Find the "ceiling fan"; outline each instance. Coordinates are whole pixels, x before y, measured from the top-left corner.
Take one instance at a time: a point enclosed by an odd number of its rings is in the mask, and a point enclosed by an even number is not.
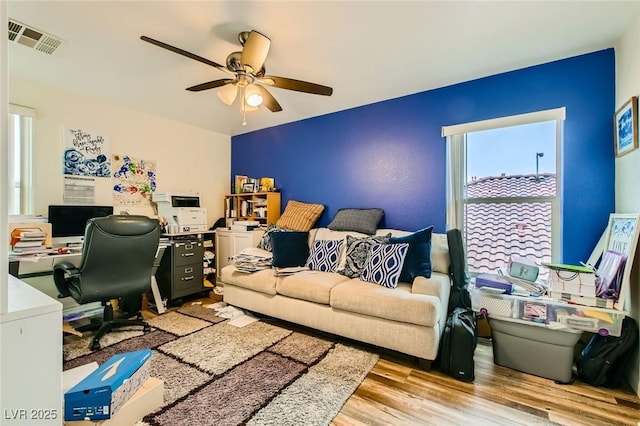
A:
[[[281,106],[265,86],[268,86],[307,93],[328,96],[332,95],[333,91],[331,87],[289,78],[266,75],[264,63],[270,48],[271,40],[264,35],[256,31],[244,31],[239,33],[238,38],[243,50],[230,53],[226,59],[226,66],[217,63],[184,50],[146,36],[140,36],[142,40],[160,47],[214,67],[228,74],[230,77],[214,80],[189,87],[185,90],[196,92],[221,87],[217,93],[219,98],[227,105],[232,105],[235,101],[239,91],[241,94],[242,112],[255,110],[262,104],[272,112],[283,111]]]

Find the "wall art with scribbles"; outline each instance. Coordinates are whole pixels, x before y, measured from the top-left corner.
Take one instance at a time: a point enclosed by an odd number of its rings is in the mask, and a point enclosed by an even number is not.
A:
[[[104,134],[78,127],[65,127],[64,135],[63,173],[66,175],[74,175],[100,177],[110,177],[111,173],[110,146],[107,138]]]
[[[125,206],[143,206],[151,204],[152,194],[156,188],[156,165],[155,161],[145,160],[123,155],[113,155],[112,158],[114,183],[113,190],[113,199],[114,205]]]

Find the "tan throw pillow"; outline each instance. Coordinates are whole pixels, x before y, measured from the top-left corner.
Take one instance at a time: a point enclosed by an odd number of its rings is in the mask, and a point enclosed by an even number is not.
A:
[[[316,222],[324,210],[324,206],[320,204],[305,203],[293,200],[289,200],[282,216],[276,221],[276,226],[298,231],[309,231]]]

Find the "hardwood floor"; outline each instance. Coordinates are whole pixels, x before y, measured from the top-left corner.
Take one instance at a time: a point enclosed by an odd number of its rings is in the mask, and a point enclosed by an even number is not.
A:
[[[552,380],[539,377],[494,365],[491,340],[480,338],[475,354],[475,381],[471,383],[461,382],[443,374],[434,367],[429,371],[421,370],[413,358],[367,345],[364,348],[380,353],[381,358],[332,422],[333,426],[388,425],[589,425],[631,425],[640,426],[640,398],[630,389],[610,389],[593,387],[577,381],[572,384],[557,384]],[[213,299],[198,299],[205,304],[221,300],[212,294]],[[300,327],[310,333],[327,336],[324,333]],[[265,321],[277,323],[280,321],[266,317]],[[286,323],[293,328],[297,325]]]
[[[375,425],[544,425],[552,424],[569,425],[640,425],[640,399],[629,389],[617,389],[597,388],[578,382],[567,385],[557,384],[553,381],[495,365],[490,340],[480,339],[475,355],[475,382],[465,383],[442,374],[435,368],[428,372],[419,369],[416,362],[382,354],[381,359],[356,391],[347,402],[332,423],[336,426]]]

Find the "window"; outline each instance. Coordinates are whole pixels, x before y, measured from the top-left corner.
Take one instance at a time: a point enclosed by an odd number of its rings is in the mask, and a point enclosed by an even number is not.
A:
[[[447,136],[448,170],[447,194],[447,224],[449,228],[459,228],[463,233],[470,272],[493,272],[498,268],[505,268],[511,256],[520,256],[536,262],[550,262],[555,260],[554,253],[559,253],[560,218],[559,203],[560,183],[558,170],[564,109],[560,109],[493,120],[443,128],[443,134]]]
[[[32,147],[33,121],[36,112],[32,109],[15,105],[9,105],[8,137],[8,214],[33,214],[32,172],[32,162],[31,151]]]

